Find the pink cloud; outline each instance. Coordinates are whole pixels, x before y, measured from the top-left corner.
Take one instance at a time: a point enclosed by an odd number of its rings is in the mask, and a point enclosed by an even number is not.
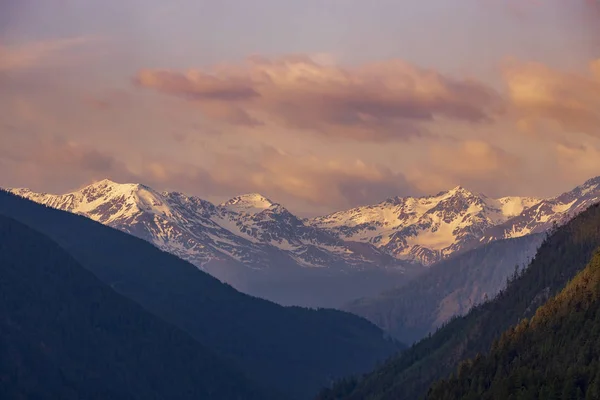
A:
[[[325,135],[360,140],[382,140],[403,139],[425,134],[427,123],[439,119],[445,119],[471,123],[485,123],[494,119],[502,110],[502,99],[494,90],[477,81],[453,78],[432,70],[420,68],[399,60],[372,63],[357,67],[346,67],[318,64],[307,56],[295,55],[274,59],[255,56],[238,65],[222,65],[209,70],[192,70],[185,72],[146,69],[139,72],[134,80],[137,86],[153,89],[159,92],[180,97],[196,103],[205,116],[238,125],[272,124],[297,129],[305,129]]]

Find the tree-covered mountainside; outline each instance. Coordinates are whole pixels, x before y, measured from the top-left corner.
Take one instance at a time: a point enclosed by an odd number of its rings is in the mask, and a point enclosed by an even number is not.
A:
[[[0,216],[0,399],[191,399],[238,400],[271,398],[280,399],[259,389],[239,372],[232,368],[184,332],[149,313],[132,301],[115,292],[82,267],[67,253],[48,238],[26,226],[4,216]]]
[[[376,297],[359,299],[347,305],[343,309],[364,317],[378,325],[404,343],[414,343],[436,329],[456,315],[464,315],[474,306],[482,302],[487,298],[493,298],[506,284],[507,278],[511,276],[517,266],[521,268],[527,265],[544,238],[544,234],[535,234],[512,239],[499,240],[484,245],[435,264],[426,272],[399,288],[383,293]]]
[[[319,400],[341,399],[350,400],[413,400],[424,396],[433,382],[450,375],[461,361],[487,351],[493,343],[504,331],[524,318],[529,318],[549,297],[558,293],[590,261],[595,250],[600,244],[600,206],[594,205],[554,232],[544,241],[528,268],[493,300],[475,307],[464,317],[455,318],[435,333],[361,378],[345,380],[318,395]]]
[[[591,400],[600,399],[600,253],[596,253],[589,265],[573,279],[563,291],[539,308],[531,320],[526,319],[503,334],[499,340],[495,341],[489,354],[484,356],[479,355],[472,359],[461,363],[455,376],[437,383],[430,391],[427,398],[433,400],[485,400],[502,399],[513,400],[560,399]]]
[[[295,307],[288,308],[240,293],[188,263],[155,247],[149,243],[81,216],[50,208],[4,192],[0,192],[0,214],[8,215],[46,235],[56,242],[83,266],[115,290],[141,305],[147,310],[187,332],[204,345],[239,367],[260,384],[271,387],[293,398],[308,398],[332,380],[345,375],[364,372],[399,349],[397,344],[385,339],[382,331],[370,322],[348,313],[332,310],[312,310]]]

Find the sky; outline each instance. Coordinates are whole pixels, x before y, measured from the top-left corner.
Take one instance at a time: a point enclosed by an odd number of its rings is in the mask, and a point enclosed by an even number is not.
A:
[[[459,186],[491,196],[554,196],[600,174],[600,2],[593,0],[296,0],[104,0],[0,0],[0,187],[28,187],[36,191],[64,193],[102,179],[146,184],[158,190],[175,190],[219,202],[236,195],[258,192],[302,215],[315,215],[381,201],[392,196],[430,195]]]

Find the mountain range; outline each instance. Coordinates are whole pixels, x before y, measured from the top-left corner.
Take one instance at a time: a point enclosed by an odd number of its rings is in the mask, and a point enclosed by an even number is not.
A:
[[[175,192],[160,192],[141,184],[120,184],[107,180],[99,181],[74,192],[60,195],[34,192],[28,189],[9,189],[12,193],[55,208],[79,214],[149,241],[161,249],[176,255],[243,291],[283,303],[316,306],[337,306],[355,298],[374,295],[402,284],[422,271],[421,265],[427,266],[490,242],[547,231],[555,223],[561,224],[600,199],[600,176],[554,198],[508,197],[496,199],[480,194],[475,194],[461,187],[425,197],[393,197],[378,204],[359,207],[314,218],[300,218],[281,205],[259,194],[242,195],[217,205],[197,197]],[[348,288],[325,300],[325,294],[331,293],[331,285]],[[306,297],[307,289],[314,294]]]
[[[409,349],[393,357],[368,374],[344,379],[318,396],[318,400],[410,400],[424,398],[440,400],[494,399],[596,399],[600,382],[595,380],[600,374],[598,338],[600,334],[600,298],[599,259],[596,255],[600,248],[600,204],[591,206],[564,225],[552,230],[543,242],[529,265],[512,276],[507,285],[497,296],[474,307],[464,316],[454,318],[434,333],[415,344]]]
[[[130,398],[200,397],[309,399],[319,387],[330,386],[318,395],[319,400],[372,400],[428,398],[444,400],[480,398],[596,398],[600,390],[600,365],[597,361],[600,312],[600,205],[593,204],[599,181],[594,179],[570,192],[523,209],[519,216],[522,224],[502,222],[492,228],[514,238],[481,234],[478,246],[457,251],[430,268],[400,294],[420,300],[419,293],[426,289],[441,293],[427,309],[431,321],[445,315],[434,308],[449,297],[474,298],[464,288],[477,286],[451,281],[477,272],[476,282],[498,282],[497,268],[506,269],[511,263],[501,260],[506,252],[520,252],[523,259],[542,242],[528,266],[513,273],[497,296],[472,306],[464,316],[455,317],[408,349],[384,336],[381,330],[361,318],[339,311],[285,307],[241,293],[155,245],[72,212],[65,212],[0,190],[0,256],[2,260],[3,301],[0,308],[4,336],[1,391],[4,397],[56,396],[63,398],[93,397]],[[397,353],[368,374],[358,375],[393,353]],[[392,302],[392,309],[407,304]]]
[[[0,344],[0,394],[7,383],[16,383],[15,389],[40,387],[28,399],[41,392],[41,398],[87,398],[90,390],[106,388],[96,393],[103,398],[212,398],[238,400],[263,397],[261,387],[279,395],[276,399],[308,400],[319,388],[340,376],[365,371],[403,347],[386,338],[382,330],[362,318],[342,311],[283,306],[239,292],[185,261],[145,241],[82,216],[48,207],[0,190],[0,258],[2,294],[0,304],[1,325],[7,341]],[[76,391],[67,396],[44,394],[43,388],[51,386]],[[218,387],[231,385],[231,394],[219,396]],[[160,379],[154,377],[164,368],[173,368]],[[128,392],[145,384],[146,388],[133,396]],[[169,384],[184,386],[172,389],[169,397]],[[4,228],[2,216],[11,219]],[[213,373],[201,373],[212,365]],[[132,368],[126,375],[120,370]]]

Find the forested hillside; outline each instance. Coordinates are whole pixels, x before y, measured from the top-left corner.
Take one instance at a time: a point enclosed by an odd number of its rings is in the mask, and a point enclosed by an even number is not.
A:
[[[116,291],[135,301],[149,311],[182,329],[204,345],[239,367],[253,379],[265,386],[272,387],[294,398],[308,398],[332,380],[346,375],[367,371],[379,361],[398,351],[398,345],[384,338],[383,332],[370,322],[348,313],[332,310],[313,310],[296,307],[285,307],[243,294],[224,284],[185,261],[158,249],[149,243],[81,216],[50,208],[4,192],[0,192],[0,215],[7,215],[43,233],[55,241],[83,266]]]
[[[347,305],[344,309],[368,319],[405,343],[414,343],[436,329],[454,316],[463,315],[476,305],[482,302],[487,298],[492,299],[506,284],[507,278],[511,276],[517,267],[522,268],[527,265],[544,238],[544,234],[535,234],[512,239],[498,240],[444,260],[432,266],[419,277],[396,289],[383,293],[377,297],[360,299]]]
[[[600,207],[595,205],[552,233],[543,243],[529,267],[492,301],[483,304],[475,308],[465,316],[453,320],[433,334],[365,376],[358,379],[347,379],[320,394],[317,399],[380,400],[413,400],[425,395],[433,382],[449,375],[461,361],[487,351],[495,340],[511,326],[517,324],[521,319],[531,317],[539,306],[545,303],[547,299],[561,291],[572,278],[587,265],[600,242]]]
[[[113,291],[80,265],[59,246],[43,235],[11,219],[0,215],[0,399],[212,399],[216,400],[281,399],[262,390],[240,373],[182,331],[152,315],[130,300]]]
[[[490,353],[461,363],[455,376],[437,383],[426,397],[432,400],[480,399],[484,400],[503,399],[511,400],[562,399],[591,400],[600,399],[600,253],[596,253],[589,265],[573,279],[563,291],[539,308],[531,320],[524,320],[504,333],[499,340],[494,342]]]

